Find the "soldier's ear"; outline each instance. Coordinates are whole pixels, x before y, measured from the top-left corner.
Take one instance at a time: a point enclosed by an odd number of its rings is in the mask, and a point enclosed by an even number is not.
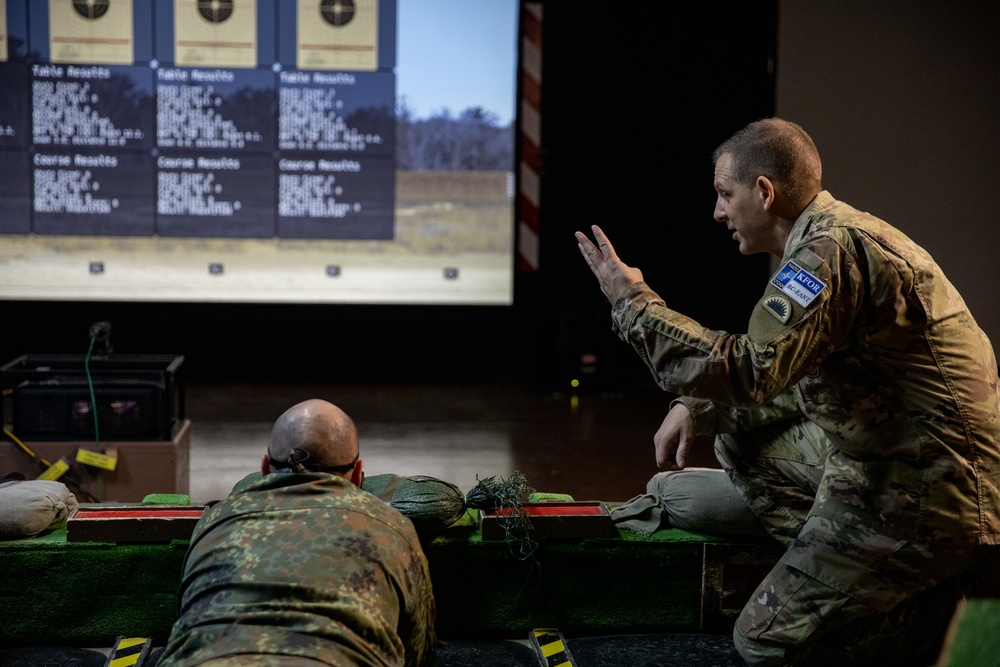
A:
[[[362,484],[364,476],[363,473],[363,461],[359,459],[356,462],[350,474],[350,481],[359,488],[362,488]]]
[[[262,455],[261,466],[261,471],[264,476],[270,473],[270,462],[269,457],[267,453]]]
[[[755,194],[758,198],[764,210],[771,210],[775,203],[775,188],[773,182],[768,178],[764,176],[759,176],[756,181],[755,186]]]

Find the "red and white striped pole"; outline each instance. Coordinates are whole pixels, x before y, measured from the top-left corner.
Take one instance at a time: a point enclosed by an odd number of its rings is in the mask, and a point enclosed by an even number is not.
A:
[[[541,156],[541,103],[542,79],[542,2],[524,2],[522,6],[520,75],[521,79],[520,122],[520,175],[517,268],[523,272],[533,272],[539,269],[539,223]]]

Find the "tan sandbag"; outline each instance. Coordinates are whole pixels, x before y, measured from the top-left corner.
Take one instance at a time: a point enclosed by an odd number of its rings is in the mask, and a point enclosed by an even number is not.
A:
[[[9,540],[35,536],[51,526],[66,520],[79,506],[76,498],[63,483],[49,480],[16,480],[0,483],[0,539]]]

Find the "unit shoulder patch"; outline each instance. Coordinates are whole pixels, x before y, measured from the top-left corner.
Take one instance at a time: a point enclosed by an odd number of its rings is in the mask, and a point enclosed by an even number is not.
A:
[[[784,324],[788,322],[792,312],[792,307],[790,302],[785,297],[774,295],[764,298],[760,306],[777,319],[780,323]]]

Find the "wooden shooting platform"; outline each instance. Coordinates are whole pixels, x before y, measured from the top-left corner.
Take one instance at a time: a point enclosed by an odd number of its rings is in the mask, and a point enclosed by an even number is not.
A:
[[[529,520],[534,532],[534,536],[539,539],[573,539],[618,537],[618,531],[605,504],[599,501],[543,501],[523,504],[519,509],[511,508],[502,508],[489,512],[480,512],[480,529],[483,540],[503,540],[507,538],[508,532],[507,528],[522,515]]]
[[[117,459],[115,471],[92,469],[87,480],[88,489],[98,494],[101,502],[138,503],[151,493],[174,493],[187,494],[189,490],[189,467],[191,427],[190,419],[179,422],[170,440],[108,441],[96,449],[114,449]],[[74,461],[79,450],[95,450],[95,442],[87,441],[24,441],[26,445],[38,456],[51,461],[57,461],[64,457]],[[33,480],[42,472],[34,460],[14,443],[0,440],[0,469],[7,472],[18,471]]]
[[[196,524],[204,512],[204,506],[148,505],[101,505],[82,507],[66,521],[66,542],[161,543],[168,543],[174,540],[189,540]]]

